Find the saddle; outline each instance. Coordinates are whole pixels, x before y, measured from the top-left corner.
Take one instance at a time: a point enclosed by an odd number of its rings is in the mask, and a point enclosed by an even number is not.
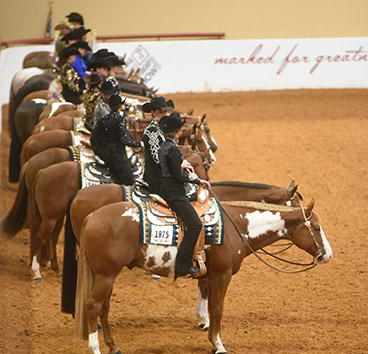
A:
[[[197,200],[191,203],[201,220],[203,225],[194,251],[193,259],[193,265],[198,265],[200,269],[200,273],[196,277],[203,277],[207,272],[205,264],[206,259],[205,250],[205,225],[217,219],[215,215],[217,209],[214,204],[209,198],[208,191],[202,187],[199,187],[197,194]],[[169,231],[165,229],[165,225],[174,226],[178,223],[173,213],[164,199],[154,193],[149,195],[152,199],[147,201],[147,218],[152,225],[153,236],[165,242],[165,238],[169,239]],[[184,230],[183,225],[180,225],[179,229],[176,229],[177,237],[177,247],[179,247],[182,241],[184,234]],[[160,231],[157,231],[154,225],[160,225]],[[152,234],[151,236],[151,243],[152,241]]]

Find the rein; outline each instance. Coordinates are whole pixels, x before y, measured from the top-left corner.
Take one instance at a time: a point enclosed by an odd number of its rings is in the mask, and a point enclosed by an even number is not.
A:
[[[263,249],[262,248],[263,252],[277,259],[285,262],[291,264],[301,266],[305,266],[306,268],[300,270],[292,271],[287,271],[279,269],[273,266],[261,258],[257,252],[253,250],[244,236],[243,236],[238,227],[232,218],[213,192],[211,188],[208,188],[210,192],[215,199],[218,204],[230,221],[234,227],[242,241],[249,250],[262,262],[267,266],[277,271],[282,273],[289,274],[300,273],[309,270],[313,268],[317,265],[315,261],[317,257],[310,263],[306,264],[289,261],[276,256]],[[311,234],[312,239],[316,243],[315,237],[311,229],[310,222],[307,219],[303,208],[302,206],[303,213],[305,220],[305,224]],[[320,254],[320,248],[317,242],[317,248]],[[309,227],[308,228],[307,223],[309,223]],[[283,208],[288,208],[287,206]]]

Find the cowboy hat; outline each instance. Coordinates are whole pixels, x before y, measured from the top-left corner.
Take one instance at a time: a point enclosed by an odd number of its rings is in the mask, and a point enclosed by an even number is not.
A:
[[[109,66],[109,67],[120,66],[124,65],[126,64],[124,60],[122,60],[118,57],[116,56],[112,56],[114,57],[108,58],[107,57],[106,61]]]
[[[70,28],[65,21],[60,21],[54,28],[54,30],[69,29],[70,29]]]
[[[82,40],[78,40],[77,42],[72,44],[71,47],[73,47],[77,49],[81,48],[84,49],[91,51],[92,51],[92,50],[86,41]]]
[[[115,94],[111,96],[108,101],[110,107],[121,105],[124,103],[125,99],[123,100],[121,96],[119,94]]]
[[[81,25],[84,25],[84,21],[82,16],[78,13],[74,12],[71,12],[70,14],[65,17],[69,19],[67,20],[70,22],[77,22]]]
[[[164,133],[171,133],[175,132],[184,125],[186,121],[186,116],[183,120],[181,117],[179,112],[173,111],[169,116],[165,116],[160,119],[159,124],[159,125],[161,129]]]
[[[96,73],[92,73],[88,76],[84,76],[83,79],[87,84],[91,85],[95,85],[99,84],[102,80],[100,76]]]
[[[114,87],[110,81],[104,81],[99,89],[101,91],[105,94],[108,95],[113,95],[117,93],[117,89],[115,88]]]
[[[74,47],[71,46],[67,47],[66,47],[60,51],[59,55],[58,53],[59,58],[63,58],[68,59],[70,56],[79,54],[78,50]]]
[[[164,97],[160,96],[162,97],[156,97],[151,99],[151,101],[147,102],[142,105],[142,108],[144,112],[148,113],[155,110],[172,111],[174,108],[174,104],[172,100],[170,100],[166,101]]]
[[[63,41],[76,40],[81,40],[81,36],[74,30],[71,30],[70,32],[63,36],[61,40]]]

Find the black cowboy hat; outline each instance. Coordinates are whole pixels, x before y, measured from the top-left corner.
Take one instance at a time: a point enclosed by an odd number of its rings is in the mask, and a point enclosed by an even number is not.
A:
[[[161,129],[164,133],[171,133],[175,132],[184,125],[186,121],[186,116],[183,120],[179,112],[173,111],[169,116],[165,116],[160,119],[159,124],[159,125]]]
[[[81,40],[82,38],[75,30],[71,30],[70,32],[63,36],[61,40],[63,41],[74,40]]]
[[[78,40],[77,42],[72,44],[71,47],[73,47],[77,49],[82,48],[87,50],[92,51],[92,50],[86,41],[82,40]]]
[[[105,94],[108,95],[113,95],[117,93],[117,89],[115,88],[114,87],[110,81],[104,81],[99,89],[101,91]]]
[[[88,76],[84,76],[83,79],[87,84],[91,85],[95,85],[99,84],[102,80],[101,76],[96,73],[92,73]]]
[[[85,29],[83,26],[81,27],[73,30],[79,35],[77,36],[80,36],[81,38],[85,35],[91,31],[91,29]]]
[[[65,17],[69,19],[67,20],[70,22],[76,22],[80,24],[80,25],[84,25],[84,21],[82,16],[78,13],[74,12],[71,12],[70,14]]]
[[[157,110],[170,111],[174,109],[174,104],[172,100],[170,100],[166,101],[164,97],[160,96],[162,97],[156,97],[151,99],[151,101],[147,102],[142,105],[142,108],[144,112],[148,113],[152,111]]]
[[[63,58],[68,59],[71,55],[75,55],[79,54],[78,50],[74,47],[70,46],[62,49],[59,54],[58,53],[59,58]]]
[[[125,99],[123,100],[121,96],[119,94],[115,94],[111,96],[108,101],[110,107],[116,106],[118,105],[122,105],[124,103]]]
[[[120,66],[127,64],[125,62],[125,61],[116,56],[114,56],[110,58],[105,59],[107,60],[106,61],[109,66],[109,67]]]

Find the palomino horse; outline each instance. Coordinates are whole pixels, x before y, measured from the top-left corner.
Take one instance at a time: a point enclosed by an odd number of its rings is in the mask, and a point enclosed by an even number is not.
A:
[[[79,337],[89,340],[89,347],[94,354],[100,354],[97,324],[98,315],[100,316],[105,342],[111,353],[118,353],[109,326],[108,317],[113,284],[116,278],[124,266],[131,268],[137,266],[162,276],[168,276],[174,269],[177,248],[172,246],[144,245],[140,244],[140,217],[138,208],[131,202],[120,202],[103,207],[87,216],[82,228],[78,267],[76,310],[76,330]],[[318,215],[312,211],[314,204],[313,200],[306,208],[296,208],[245,202],[241,205],[225,207],[232,223],[228,217],[224,217],[224,233],[222,245],[212,245],[207,248],[207,273],[205,277],[208,282],[210,323],[208,338],[212,345],[213,354],[227,354],[220,337],[224,300],[228,286],[233,275],[239,271],[243,259],[258,249],[271,244],[281,239],[290,239],[300,248],[311,254],[316,262],[327,263],[332,256],[332,252],[319,221]]]
[[[75,245],[80,243],[80,235],[84,219],[89,214],[104,206],[125,200],[125,192],[123,186],[115,184],[106,184],[104,185],[97,185],[79,190],[69,203],[66,215],[65,231],[64,262],[62,294],[62,311],[66,313],[74,314],[75,294],[76,264]],[[238,200],[245,201],[253,201],[258,202],[263,201],[274,204],[294,206],[300,206],[302,197],[297,192],[297,186],[293,180],[288,188],[284,188],[263,184],[255,183],[233,182],[216,182],[212,184],[212,189],[219,200],[224,201]],[[197,316],[199,320],[199,327],[207,330],[209,326],[209,322],[207,310],[207,287],[204,279],[200,279],[199,284],[200,289],[197,306]]]

